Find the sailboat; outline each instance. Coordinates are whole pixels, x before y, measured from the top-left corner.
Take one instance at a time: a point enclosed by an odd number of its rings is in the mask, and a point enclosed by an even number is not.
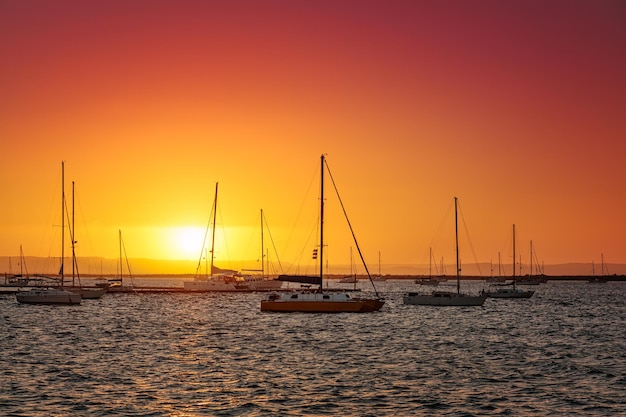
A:
[[[260,310],[266,312],[293,312],[316,313],[340,313],[344,312],[359,313],[379,311],[385,303],[379,296],[372,282],[376,294],[375,298],[353,297],[348,292],[335,292],[331,293],[323,291],[324,267],[324,174],[328,167],[324,153],[321,158],[320,203],[319,244],[318,250],[319,260],[319,277],[282,276],[278,278],[288,281],[296,281],[299,277],[319,286],[317,290],[309,291],[299,291],[291,293],[271,293],[261,301]],[[357,251],[364,260],[355,237],[354,239]],[[363,262],[367,275],[371,279],[367,265]],[[332,175],[328,171],[333,184]],[[353,231],[349,221],[347,223]]]
[[[130,272],[130,267],[126,253],[121,230],[118,230],[119,254],[119,277],[107,280],[101,280],[95,285],[106,288],[108,292],[130,292],[134,291],[134,285],[131,270]],[[131,281],[131,285],[124,284],[124,260],[126,260],[128,272],[128,276]]]
[[[236,271],[222,271],[217,274],[215,272],[218,268],[214,265],[215,241],[215,226],[217,218],[217,201],[218,183],[215,183],[215,196],[213,200],[213,217],[207,226],[205,238],[196,270],[196,275],[193,281],[184,281],[183,284],[184,291],[203,292],[239,292],[272,291],[278,289],[283,283],[272,280],[247,277]],[[209,255],[204,253],[206,240],[211,222],[212,224],[210,259],[210,265],[207,265],[205,275],[201,274],[202,257],[208,261]]]
[[[428,278],[417,278],[413,281],[419,285],[424,285],[437,286],[441,282],[445,282],[447,279],[442,276],[438,277],[433,277],[432,272],[432,258],[433,260],[432,248],[429,248],[429,274]]]
[[[494,284],[485,293],[488,297],[495,298],[529,298],[534,295],[535,291],[516,288],[516,277],[515,254],[515,224],[513,224],[513,263],[512,282],[503,284]]]
[[[371,280],[381,282],[386,281],[386,277],[384,277],[381,273],[381,255],[379,250],[378,257],[378,275],[377,275],[371,278],[373,279]]]
[[[608,281],[607,277],[608,273],[608,269],[609,268],[605,268],[604,257],[602,252],[601,257],[601,275],[599,276],[595,276],[595,268],[593,265],[592,268],[593,270],[592,277],[588,279],[589,284],[590,283],[607,283]],[[605,269],[606,269],[606,273],[605,274]]]
[[[404,304],[417,305],[444,306],[482,306],[486,298],[485,294],[472,295],[461,293],[460,288],[460,274],[459,255],[458,232],[458,213],[457,215],[458,204],[457,197],[454,197],[455,215],[456,268],[456,272],[457,288],[456,292],[444,290],[435,290],[428,294],[421,294],[417,292],[409,292],[403,296],[403,300]]]
[[[533,243],[531,239],[530,244],[530,263],[529,274],[526,276],[521,276],[521,255],[520,258],[520,278],[516,281],[520,285],[539,285],[548,281],[543,273],[537,275],[533,275],[533,255],[534,253],[533,248]]]
[[[63,289],[64,281],[64,249],[65,211],[64,171],[64,162],[62,162],[62,208],[61,215],[62,219],[61,234],[61,255],[60,278],[60,288],[34,288],[29,291],[16,293],[16,298],[19,303],[28,304],[64,305],[76,305],[81,303],[82,297],[80,294],[67,291]]]
[[[20,245],[20,254],[19,258],[20,274],[11,275],[8,282],[12,284],[19,285],[28,285],[31,280],[26,267],[25,258],[23,251],[22,245]],[[10,258],[9,259],[9,268],[11,267]]]
[[[493,276],[493,275],[486,280],[487,283],[505,283],[506,281],[505,277],[501,276],[501,265],[500,252],[498,252],[498,274],[497,276]]]
[[[202,259],[205,254],[204,249],[204,243],[206,243],[206,237],[210,226],[207,224],[207,231],[198,262],[196,270],[196,274],[193,281],[184,281],[183,284],[185,291],[212,292],[229,292],[236,291],[235,279],[232,275],[226,274],[221,274],[217,275],[213,273],[214,269],[213,263],[215,250],[215,225],[217,218],[217,193],[219,183],[215,183],[215,196],[213,199],[213,225],[211,237],[211,260],[210,267],[207,266],[206,274],[202,276],[201,272]],[[205,260],[209,257],[207,252]]]
[[[358,281],[357,275],[356,274],[356,270],[354,270],[354,266],[352,248],[351,246],[350,251],[350,274],[346,276],[345,276],[338,281],[340,283],[349,283],[356,284]],[[355,289],[356,289],[356,285],[355,284]]]
[[[250,291],[275,291],[281,288],[283,284],[283,282],[276,279],[267,277],[265,273],[266,272],[265,265],[265,259],[264,226],[264,216],[262,208],[260,211],[261,233],[261,269],[254,272],[261,272],[261,276],[255,275],[240,275],[243,281]]]

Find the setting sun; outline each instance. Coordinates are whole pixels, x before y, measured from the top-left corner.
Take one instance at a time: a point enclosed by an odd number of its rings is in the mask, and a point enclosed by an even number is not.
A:
[[[200,256],[203,246],[206,228],[190,226],[185,226],[183,227],[175,227],[167,229],[166,234],[171,238],[167,239],[171,243],[167,246],[169,254],[166,256],[170,259],[193,260],[197,260]],[[205,246],[205,251],[210,249],[210,234],[207,238],[208,242]]]

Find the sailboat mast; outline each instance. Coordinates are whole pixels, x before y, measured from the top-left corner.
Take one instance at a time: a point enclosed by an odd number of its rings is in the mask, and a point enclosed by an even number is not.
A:
[[[429,278],[432,278],[432,247],[429,247]]]
[[[263,220],[263,209],[260,210],[261,222],[261,265],[262,279],[265,279],[264,270],[265,270],[264,265],[265,264],[264,259],[265,255],[264,250],[264,241]]]
[[[601,253],[601,275],[604,276],[605,274],[605,267],[603,253]]]
[[[461,294],[460,293],[460,276],[459,255],[458,232],[458,217],[457,208],[458,206],[457,197],[454,197],[455,211],[455,235],[456,257],[456,264],[457,286],[457,293]]]
[[[532,277],[533,273],[533,253],[532,240],[530,240],[530,268],[529,277]]]
[[[72,286],[75,286],[75,267],[76,263],[75,252],[75,218],[74,214],[75,206],[74,190],[75,186],[74,181],[72,181],[72,222],[70,232],[71,243],[72,253]]]
[[[322,292],[323,284],[323,259],[324,243],[323,239],[324,225],[324,166],[325,158],[323,154],[321,156],[321,170],[320,193],[320,242],[319,253],[320,261],[319,259],[320,271],[320,284],[319,291]]]
[[[513,284],[515,284],[516,270],[516,263],[515,244],[515,224],[513,224],[512,238],[513,240],[513,269],[512,274]]]
[[[65,204],[64,179],[64,161],[62,161],[62,191],[61,208],[62,206],[61,215],[62,219],[61,226],[61,266],[60,271],[61,279],[60,286],[63,287],[64,281],[64,242],[65,220],[64,214]]]
[[[214,252],[214,250],[215,230],[216,222],[217,202],[218,190],[218,183],[216,182],[215,192],[214,203],[214,211],[212,236],[211,253],[210,268],[210,272],[209,274],[212,278],[213,274]]]
[[[120,285],[122,285],[123,275],[123,265],[122,246],[122,237],[121,230],[118,229],[119,252],[119,260],[120,270],[120,274],[119,279],[120,277]]]

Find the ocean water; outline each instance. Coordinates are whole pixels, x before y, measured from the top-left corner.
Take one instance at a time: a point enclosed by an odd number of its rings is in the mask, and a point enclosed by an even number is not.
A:
[[[37,306],[17,304],[14,295],[0,296],[0,416],[413,416],[556,415],[583,416],[626,415],[626,283],[590,284],[579,282],[550,282],[537,287],[535,296],[527,300],[487,300],[483,307],[452,307],[403,306],[402,293],[416,286],[409,281],[387,281],[376,285],[388,301],[380,312],[368,314],[280,314],[259,312],[261,294],[107,294],[99,300],[84,300],[81,306]],[[483,285],[475,282],[463,285],[475,291]]]

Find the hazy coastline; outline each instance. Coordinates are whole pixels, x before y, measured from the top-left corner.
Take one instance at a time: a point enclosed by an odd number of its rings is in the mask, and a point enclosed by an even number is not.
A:
[[[124,275],[128,274],[127,266],[130,265],[132,274],[138,276],[193,276],[198,266],[198,260],[162,260],[137,258],[124,261]],[[546,264],[541,266],[542,273],[554,279],[564,279],[556,277],[590,277],[603,275],[601,265],[592,263],[572,262],[573,263]],[[80,276],[113,276],[119,274],[119,260],[96,257],[77,257]],[[463,279],[478,279],[493,276],[511,276],[511,264],[502,264],[499,275],[497,266],[484,261],[484,263],[463,265],[461,274]],[[38,274],[57,274],[60,263],[58,257],[36,257],[26,256],[20,273],[33,275]],[[399,279],[430,275],[429,265],[411,264],[390,264],[381,266],[379,274]],[[0,256],[0,274],[20,274],[19,257]],[[233,261],[216,264],[223,270],[242,270],[252,268],[258,262],[254,261]],[[626,275],[626,264],[607,263],[603,274],[612,279]],[[340,264],[334,265],[330,264],[325,271],[329,277],[346,275],[350,273],[350,266]],[[289,271],[278,271],[272,266],[266,274],[292,273],[296,266],[282,266]],[[443,275],[453,276],[455,269],[454,265],[445,264]],[[379,270],[377,265],[368,264],[370,274],[378,276]],[[529,266],[524,265],[521,272],[517,272],[518,277],[528,275]],[[357,275],[366,275],[364,268],[360,265],[357,269]],[[66,274],[70,273],[71,261],[66,260]],[[432,275],[442,275],[439,271],[432,267]],[[309,273],[316,271],[317,267],[308,266]],[[538,270],[533,267],[533,275],[538,275]],[[202,274],[206,270],[204,265],[201,265]]]

